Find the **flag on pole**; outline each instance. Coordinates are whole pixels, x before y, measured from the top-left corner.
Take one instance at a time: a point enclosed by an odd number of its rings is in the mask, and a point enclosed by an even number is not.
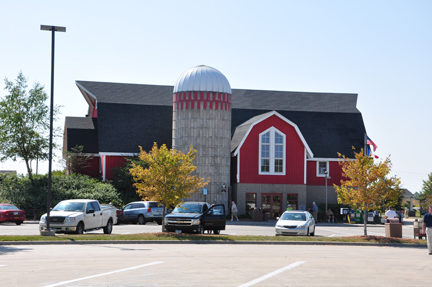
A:
[[[378,147],[377,146],[367,135],[367,145],[372,145],[373,149],[374,153]]]
[[[372,156],[377,159],[379,158],[378,156],[373,153],[374,151],[375,152],[377,148],[377,146],[367,135],[367,154],[368,156]],[[371,145],[373,149],[373,152],[372,151],[370,148]]]

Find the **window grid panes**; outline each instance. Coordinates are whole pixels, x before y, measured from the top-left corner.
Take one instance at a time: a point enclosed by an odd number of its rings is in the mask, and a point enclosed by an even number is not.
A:
[[[272,127],[270,130],[262,134],[260,140],[261,144],[260,159],[260,172],[267,173],[276,173],[284,174],[285,150],[285,140],[284,135],[278,132]]]

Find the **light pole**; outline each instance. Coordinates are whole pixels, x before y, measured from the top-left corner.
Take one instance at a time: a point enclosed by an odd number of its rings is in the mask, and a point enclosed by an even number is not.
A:
[[[54,98],[54,61],[55,33],[56,31],[61,32],[66,32],[66,27],[55,26],[47,25],[41,25],[40,29],[46,31],[52,31],[52,35],[51,66],[51,87],[50,110],[50,125],[49,148],[49,159],[48,182],[47,205],[47,215],[46,219],[47,225],[46,231],[50,234],[50,216],[51,194],[52,168],[52,159],[53,125],[53,120]]]
[[[326,205],[325,212],[327,213],[328,210],[327,205],[327,186],[328,172],[329,171],[325,170],[325,184],[326,200]]]

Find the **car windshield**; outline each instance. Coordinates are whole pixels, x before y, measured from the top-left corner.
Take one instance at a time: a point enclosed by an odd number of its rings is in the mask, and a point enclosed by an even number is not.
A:
[[[281,220],[293,220],[302,221],[306,221],[306,214],[304,213],[294,213],[288,212],[290,213],[284,213],[282,216]]]
[[[183,204],[185,205],[180,205],[176,207],[173,211],[173,213],[194,213],[201,214],[202,212],[202,205],[196,204]]]
[[[80,202],[60,202],[60,203],[56,205],[53,209],[53,211],[72,211],[83,212],[84,210],[85,204]]]
[[[11,205],[0,205],[0,210],[19,210],[19,208],[15,207],[17,206]]]

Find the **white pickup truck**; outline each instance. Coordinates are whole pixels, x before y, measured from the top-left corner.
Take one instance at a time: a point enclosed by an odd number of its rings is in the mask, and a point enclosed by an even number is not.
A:
[[[57,232],[73,232],[77,234],[83,234],[84,231],[96,230],[102,228],[105,234],[111,234],[113,226],[117,221],[116,208],[102,208],[97,200],[79,199],[74,199],[70,200],[64,200],[57,204],[50,212],[50,230]],[[47,224],[47,213],[41,216],[39,224],[39,230],[41,231],[46,230]]]

